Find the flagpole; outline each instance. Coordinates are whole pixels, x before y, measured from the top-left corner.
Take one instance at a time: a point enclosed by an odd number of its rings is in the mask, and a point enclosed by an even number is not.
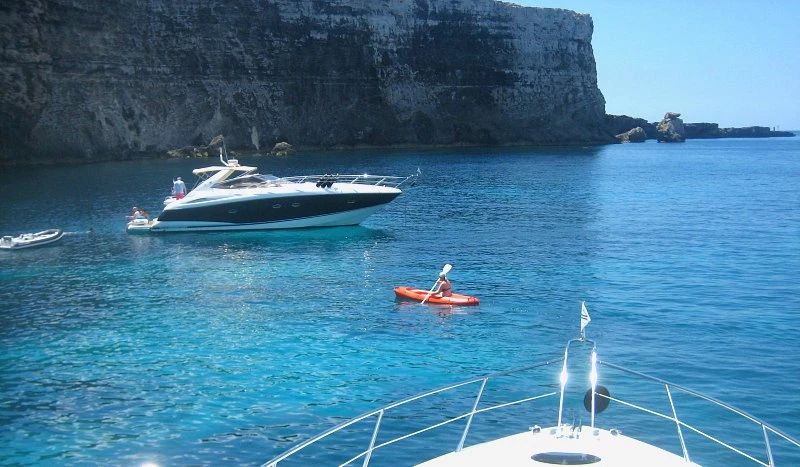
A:
[[[582,301],[581,308],[581,341],[585,340],[585,327],[590,323],[591,319],[585,306],[585,301]]]

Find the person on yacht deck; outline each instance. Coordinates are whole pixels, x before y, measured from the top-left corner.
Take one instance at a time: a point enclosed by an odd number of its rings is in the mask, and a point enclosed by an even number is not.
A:
[[[181,177],[177,177],[177,179],[173,181],[173,193],[175,196],[175,198],[179,200],[185,197],[186,192],[186,188],[185,184],[182,180]]]
[[[129,219],[136,219],[141,217],[141,213],[138,207],[134,206],[132,209],[133,211],[132,215],[128,216],[125,216]]]

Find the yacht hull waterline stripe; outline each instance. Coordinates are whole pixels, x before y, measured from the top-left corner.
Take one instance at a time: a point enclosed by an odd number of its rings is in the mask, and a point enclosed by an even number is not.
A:
[[[382,206],[373,207],[304,218],[294,218],[279,220],[267,220],[248,223],[236,223],[205,221],[176,221],[162,222],[157,219],[151,225],[149,231],[154,233],[167,232],[210,231],[253,230],[268,230],[302,228],[348,226],[358,225],[371,215],[379,210]]]

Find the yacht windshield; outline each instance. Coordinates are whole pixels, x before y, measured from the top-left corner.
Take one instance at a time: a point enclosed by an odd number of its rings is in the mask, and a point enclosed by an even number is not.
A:
[[[249,174],[231,179],[222,181],[214,185],[213,188],[227,189],[263,186],[273,183],[279,179],[278,177],[268,174]]]

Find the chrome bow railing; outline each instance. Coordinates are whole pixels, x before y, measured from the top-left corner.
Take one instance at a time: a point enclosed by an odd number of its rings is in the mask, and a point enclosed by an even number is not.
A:
[[[354,184],[392,187],[396,188],[406,183],[410,180],[414,179],[419,175],[415,174],[407,176],[391,176],[360,174],[325,174],[321,175],[308,175],[283,177],[278,180],[295,183],[313,182],[320,186],[326,186],[330,187],[334,184]]]

